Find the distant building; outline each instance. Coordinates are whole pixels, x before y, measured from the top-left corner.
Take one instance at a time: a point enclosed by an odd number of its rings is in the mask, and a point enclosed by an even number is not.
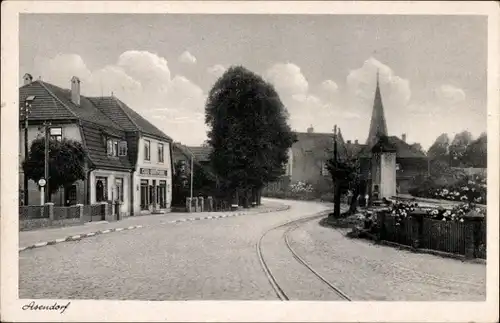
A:
[[[372,149],[380,142],[381,138],[386,138],[385,148],[394,149],[396,154],[396,184],[400,193],[407,193],[413,179],[417,176],[427,174],[428,164],[425,154],[406,142],[406,137],[404,133],[400,138],[388,135],[387,127],[379,84],[377,76],[377,83],[369,133],[365,144],[360,144],[357,139],[353,142],[350,140],[344,141],[340,128],[337,138],[338,158],[359,158],[361,164],[362,194],[371,194],[372,188],[372,173],[373,156]],[[332,191],[332,184],[330,175],[326,168],[326,161],[331,158],[334,144],[333,133],[315,133],[312,125],[304,132],[296,132],[298,141],[291,146],[291,158],[288,164],[289,172],[279,181],[268,185],[267,190],[278,190],[284,188],[291,182],[305,182],[312,185],[317,191],[323,193]]]
[[[86,97],[80,94],[81,81],[76,77],[71,78],[71,90],[64,89],[40,80],[33,81],[31,75],[25,74],[24,83],[19,92],[20,105],[24,104],[27,96],[35,96],[29,116],[28,138],[29,146],[34,139],[43,135],[42,124],[46,121],[51,122],[50,131],[51,138],[59,140],[64,138],[79,141],[87,152],[86,166],[86,177],[84,181],[79,181],[64,190],[60,190],[50,198],[55,204],[68,205],[79,203],[88,204],[110,200],[122,200],[121,212],[130,215],[154,211],[166,211],[170,208],[172,177],[172,139],[114,96],[106,97]],[[37,185],[33,181],[29,181],[29,204],[40,204],[40,196]],[[24,119],[20,123],[20,161],[24,161]],[[20,183],[23,183],[23,172],[20,166]]]

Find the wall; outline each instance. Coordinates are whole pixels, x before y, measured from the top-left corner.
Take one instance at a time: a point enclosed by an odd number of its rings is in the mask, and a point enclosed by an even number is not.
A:
[[[149,211],[141,211],[140,205],[141,201],[141,194],[140,190],[141,180],[148,180],[151,186],[152,181],[155,180],[158,187],[159,183],[159,180],[165,180],[167,185],[166,202],[167,205],[166,210],[170,209],[172,198],[172,163],[171,146],[169,142],[159,140],[146,136],[142,136],[139,138],[138,157],[136,169],[134,176],[134,213],[137,214],[148,212]],[[167,171],[167,176],[157,175],[151,175],[141,174],[141,169],[152,169],[162,171]],[[162,164],[158,160],[158,143],[162,143],[164,147],[164,161]],[[145,140],[150,140],[150,158],[149,162],[145,160]]]
[[[331,189],[330,183],[331,181],[330,174],[321,172],[324,164],[330,156],[328,155],[327,148],[331,148],[331,137],[319,138],[310,136],[312,138],[302,138],[292,146],[291,159],[291,182],[305,182],[311,184],[315,189],[324,190]]]
[[[80,142],[82,142],[79,125],[75,124],[61,124],[53,123],[51,127],[58,127],[62,128],[62,138],[74,140]],[[24,146],[24,128],[20,128],[19,139],[19,188],[22,192],[24,181],[24,175],[22,165],[24,158],[25,149]],[[28,182],[28,189],[29,205],[39,205],[41,201],[41,195],[38,186],[39,185],[30,179]],[[30,149],[32,143],[35,139],[44,137],[44,130],[42,125],[28,125],[28,149]],[[59,192],[52,196],[52,201],[58,204],[63,195]],[[84,202],[79,200],[78,204]],[[82,185],[81,183],[77,185]]]
[[[383,153],[381,156],[381,171],[380,175],[381,187],[381,194],[380,198],[384,197],[389,198],[396,195],[396,153]]]
[[[123,202],[120,207],[120,213],[124,215],[129,215],[131,211],[130,192],[130,176],[131,176],[129,172],[125,172],[97,169],[99,170],[93,170],[90,174],[89,180],[90,182],[90,204],[94,204],[97,203],[96,198],[96,177],[107,177],[107,194],[108,200],[116,200],[118,195],[115,183],[116,178],[123,178]]]

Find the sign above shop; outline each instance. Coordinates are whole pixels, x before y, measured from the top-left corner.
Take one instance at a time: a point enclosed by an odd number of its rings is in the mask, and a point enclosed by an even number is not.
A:
[[[162,169],[141,168],[140,168],[140,175],[155,176],[167,176],[168,174],[168,170]]]

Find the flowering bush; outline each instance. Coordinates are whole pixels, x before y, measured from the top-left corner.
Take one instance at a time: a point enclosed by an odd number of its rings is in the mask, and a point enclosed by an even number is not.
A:
[[[313,186],[304,182],[298,181],[300,182],[294,183],[290,186],[290,191],[293,193],[312,193],[314,190]]]
[[[450,210],[442,209],[444,208],[436,209],[427,209],[427,213],[429,217],[435,220],[448,221],[455,221],[464,222],[464,217],[472,211],[474,211],[480,215],[487,216],[483,209],[476,207],[472,204],[465,203],[460,205],[456,206]]]
[[[394,217],[396,221],[396,225],[400,225],[401,221],[412,215],[410,214],[416,210],[414,209],[418,207],[417,203],[398,202],[393,204],[389,207],[389,214]]]
[[[484,209],[477,207],[473,204],[468,203],[464,203],[456,206],[451,209],[437,208],[427,208],[426,211],[427,217],[434,220],[447,221],[455,221],[464,222],[464,217],[472,211],[474,211],[480,215],[486,216]],[[389,211],[389,215],[395,218],[397,227],[401,224],[402,220],[412,216],[412,212],[414,212],[416,208],[420,208],[417,203],[412,203],[400,202],[394,204],[390,206]]]
[[[439,186],[434,183],[429,181],[425,182],[422,186],[411,189],[410,194],[418,197],[431,198],[474,203],[486,204],[486,199],[487,185],[485,176],[479,175],[471,175],[463,178],[453,185],[443,186]]]

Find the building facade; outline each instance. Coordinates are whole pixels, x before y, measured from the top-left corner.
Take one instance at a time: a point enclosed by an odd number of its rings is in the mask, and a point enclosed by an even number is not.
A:
[[[37,138],[43,136],[44,124],[49,123],[50,138],[54,140],[74,140],[81,143],[86,153],[85,168],[85,179],[72,184],[65,188],[61,188],[51,197],[51,201],[59,205],[92,204],[108,201],[120,201],[120,211],[124,216],[156,211],[168,212],[171,199],[172,162],[171,157],[171,139],[128,106],[115,97],[86,97],[80,94],[81,81],[75,76],[70,81],[71,89],[67,90],[40,80],[33,81],[31,75],[25,74],[24,83],[19,92],[21,108],[30,97],[31,108],[28,114],[28,145]],[[39,186],[30,179],[29,184],[28,204],[40,204]],[[20,119],[20,161],[24,161],[24,134],[25,118]],[[143,180],[147,181],[148,196],[139,185]],[[23,172],[20,166],[20,183],[23,183]],[[144,148],[149,142],[149,152]]]

